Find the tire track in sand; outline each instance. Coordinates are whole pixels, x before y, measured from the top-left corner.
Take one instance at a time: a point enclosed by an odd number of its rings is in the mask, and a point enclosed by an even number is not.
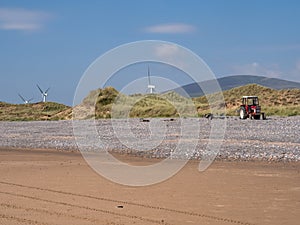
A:
[[[140,216],[132,215],[121,213],[115,212],[108,210],[99,209],[86,206],[79,205],[63,202],[50,200],[37,197],[35,197],[27,195],[19,194],[8,192],[0,191],[0,193],[12,196],[25,198],[38,201],[50,203],[55,204],[72,207],[93,211],[99,212],[116,216],[119,216],[128,218],[133,219],[137,219],[142,221],[158,224],[168,225],[164,221],[156,220]]]
[[[0,184],[1,184],[20,187],[25,188],[33,189],[41,191],[45,191],[67,195],[92,199],[101,201],[114,202],[114,203],[130,205],[135,206],[162,211],[172,212],[173,213],[182,214],[190,216],[194,216],[202,218],[213,219],[211,220],[226,222],[234,224],[247,225],[254,225],[254,224],[238,220],[227,218],[210,215],[206,214],[193,212],[189,211],[179,210],[165,207],[155,206],[152,205],[133,202],[119,200],[102,197],[91,196],[89,195],[80,194],[69,192],[50,189],[31,186],[1,181],[0,180]],[[142,220],[147,219],[148,222],[157,223],[162,224],[162,221],[145,218],[140,216],[136,216],[124,214],[125,217]],[[96,209],[83,206],[79,206],[77,207],[82,207],[88,209],[97,211],[102,209]],[[110,212],[115,215],[116,212],[106,210],[102,210],[105,213],[111,214],[108,212]],[[67,205],[70,203],[65,203],[61,202],[61,204],[65,204]],[[68,205],[72,207],[72,204]],[[75,208],[78,205],[74,205]],[[50,200],[45,200],[48,201],[52,201]],[[35,198],[37,197],[33,197],[31,198]]]
[[[0,203],[0,207],[1,206],[4,208],[14,209],[18,210],[18,209],[27,211],[28,212],[30,211],[47,214],[51,216],[54,215],[58,216],[59,217],[65,217],[77,219],[83,220],[95,223],[100,223],[101,221],[96,219],[85,217],[81,217],[76,215],[68,214],[60,212],[53,211],[44,209],[32,208],[25,207],[19,206],[14,204]]]
[[[41,222],[39,221],[27,219],[13,216],[5,214],[0,213],[0,218],[2,219],[13,220],[22,224],[26,223],[31,225],[35,224],[40,225],[49,225],[51,224]]]

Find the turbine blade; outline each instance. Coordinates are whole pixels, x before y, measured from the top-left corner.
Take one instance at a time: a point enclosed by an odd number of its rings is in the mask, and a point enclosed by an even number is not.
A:
[[[38,84],[36,85],[41,93],[42,95],[43,93],[43,92],[41,88],[40,88]]]
[[[45,92],[46,93],[50,90],[50,86]]]
[[[31,98],[27,101],[29,102],[33,100],[35,98]]]
[[[26,101],[19,93],[18,95],[25,103]]]

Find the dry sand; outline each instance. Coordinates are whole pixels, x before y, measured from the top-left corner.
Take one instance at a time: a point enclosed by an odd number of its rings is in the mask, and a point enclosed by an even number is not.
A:
[[[198,161],[190,161],[180,172],[168,180],[159,184],[143,187],[133,187],[118,185],[107,180],[96,173],[90,168],[79,153],[50,150],[30,150],[0,149],[0,224],[36,224],[40,225],[47,224],[55,225],[66,224],[74,225],[95,224],[176,224],[180,225],[189,224],[269,224],[276,225],[299,224],[300,218],[300,163],[237,162],[215,162],[204,172],[197,172]],[[125,156],[124,160],[137,164],[152,163],[149,159],[142,159]]]

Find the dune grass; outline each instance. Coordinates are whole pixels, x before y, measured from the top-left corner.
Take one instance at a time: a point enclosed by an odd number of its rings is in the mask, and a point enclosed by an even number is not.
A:
[[[255,95],[259,97],[260,104],[262,108],[262,111],[268,115],[285,116],[293,116],[300,115],[300,89],[275,90],[269,88],[254,84],[251,84],[231,89],[223,92],[224,100],[226,104],[226,115],[237,115],[237,111],[241,103],[242,96],[248,95]],[[203,96],[202,97],[194,98],[194,102],[198,105],[200,115],[209,112],[209,107],[207,97]]]
[[[0,102],[0,120],[3,121],[25,121],[48,120],[53,120],[68,119],[68,115],[65,115],[55,116],[59,113],[69,110],[69,114],[71,112],[70,107],[58,103],[50,102],[43,103],[43,102],[38,103],[20,104],[12,104]]]
[[[241,99],[243,95],[256,95],[259,97],[262,110],[268,116],[274,115],[279,116],[293,116],[300,115],[300,89],[279,90],[275,90],[254,84],[244,86],[235,88],[222,92],[223,96],[219,93],[195,98],[186,98],[174,92],[170,92],[162,94],[146,94],[124,95],[112,87],[91,91],[89,95],[84,99],[82,103],[75,107],[76,110],[84,112],[80,119],[96,118],[97,119],[115,117],[113,118],[142,117],[191,117],[202,116],[208,113],[230,115],[237,115],[237,111],[241,103]],[[13,121],[53,120],[63,120],[72,118],[72,108],[64,105],[52,102],[27,104],[12,104],[0,102],[0,120]],[[211,104],[207,104],[209,99]],[[226,105],[226,111],[223,110]]]

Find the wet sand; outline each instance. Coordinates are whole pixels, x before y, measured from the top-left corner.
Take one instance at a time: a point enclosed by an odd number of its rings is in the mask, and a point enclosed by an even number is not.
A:
[[[180,225],[187,224],[268,224],[277,225],[298,224],[300,220],[300,162],[236,162],[216,161],[204,172],[197,171],[198,161],[191,161],[177,174],[164,182],[154,185],[142,187],[132,187],[120,185],[111,182],[99,175],[90,168],[79,153],[50,150],[5,149],[0,149],[0,224],[49,224],[53,225],[68,224],[76,225],[93,224],[176,224]],[[126,156],[118,156],[125,161],[140,165],[154,163],[155,160],[137,158]]]

